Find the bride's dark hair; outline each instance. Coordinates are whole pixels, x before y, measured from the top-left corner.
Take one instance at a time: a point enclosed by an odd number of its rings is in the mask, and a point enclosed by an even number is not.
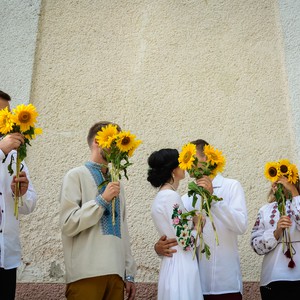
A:
[[[169,181],[172,177],[172,171],[179,166],[179,161],[178,163],[179,154],[176,149],[172,149],[166,148],[167,149],[162,149],[154,152],[149,156],[148,161],[148,165],[149,165],[147,181],[151,182],[151,185],[155,187],[159,187]]]

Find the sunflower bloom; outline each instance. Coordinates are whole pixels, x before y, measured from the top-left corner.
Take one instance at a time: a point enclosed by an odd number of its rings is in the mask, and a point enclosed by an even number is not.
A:
[[[278,171],[281,176],[285,176],[289,174],[290,169],[290,165],[291,165],[290,161],[286,159],[283,159],[278,162]]]
[[[183,170],[190,170],[193,166],[193,164],[195,160],[196,151],[196,147],[194,144],[188,143],[190,144],[185,145],[180,153],[178,161],[179,161],[179,167]]]
[[[116,144],[118,148],[121,152],[127,152],[133,148],[135,144],[135,137],[137,137],[129,132],[131,131],[121,131],[117,136],[116,140]]]
[[[12,131],[13,127],[13,123],[12,116],[11,112],[9,111],[7,107],[5,109],[1,110],[0,111],[0,133],[5,134],[6,134]]]
[[[218,164],[222,164],[225,165],[225,159],[222,154],[222,152],[210,145],[205,145],[203,150],[204,154],[206,157],[208,162],[212,165]]]
[[[296,184],[299,178],[298,170],[296,166],[297,165],[291,164],[290,167],[290,171],[288,177],[288,181],[291,183]]]
[[[266,178],[272,182],[274,182],[278,180],[280,176],[280,173],[278,171],[278,162],[267,162],[265,166],[265,171],[264,173]]]
[[[20,127],[20,132],[25,132],[35,125],[38,114],[36,111],[35,107],[31,104],[26,105],[22,104],[16,107],[13,111],[13,120],[16,125]]]
[[[97,132],[95,139],[99,146],[103,148],[109,148],[116,137],[118,133],[118,130],[116,125],[109,124],[101,129],[101,130]]]
[[[142,142],[141,140],[136,140],[134,143],[133,147],[128,151],[128,157],[132,157],[134,153],[134,152],[137,148]]]

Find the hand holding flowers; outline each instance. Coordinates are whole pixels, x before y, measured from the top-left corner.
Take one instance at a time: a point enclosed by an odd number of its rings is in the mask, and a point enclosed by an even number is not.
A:
[[[265,168],[265,177],[272,182],[272,190],[274,194],[275,200],[278,204],[278,210],[280,214],[280,218],[277,224],[277,227],[274,233],[275,238],[278,240],[283,233],[283,241],[282,245],[285,256],[291,260],[288,265],[291,269],[295,267],[295,263],[293,259],[294,253],[289,229],[291,225],[291,219],[287,216],[286,205],[286,201],[291,199],[299,194],[294,184],[299,180],[298,171],[296,165],[292,164],[287,159],[283,159],[277,162],[270,162],[266,163]],[[285,245],[287,249],[285,252]]]
[[[137,147],[141,144],[141,140],[136,140],[136,137],[128,131],[118,131],[117,125],[109,124],[101,129],[97,134],[95,139],[98,144],[102,149],[104,153],[107,163],[111,165],[110,168],[110,178],[112,182],[117,182],[121,177],[121,172],[123,172],[126,179],[128,179],[127,172],[127,167],[133,164],[129,162],[129,161]],[[115,197],[113,197],[112,202],[112,222],[115,226]],[[103,182],[100,188],[108,182]]]
[[[30,141],[35,138],[37,134],[41,134],[42,130],[39,128],[35,128],[36,119],[38,115],[35,108],[32,104],[25,105],[21,104],[16,107],[11,113],[7,107],[4,109],[0,110],[0,133],[3,135],[7,135],[12,134],[11,137],[7,136],[5,138],[9,145],[17,150],[17,157],[11,156],[11,160],[8,166],[8,171],[10,175],[15,174],[15,178],[13,182],[14,190],[15,201],[14,214],[18,220],[18,215],[19,199],[24,193],[22,192],[23,188],[22,186],[20,192],[20,184],[23,180],[19,179],[25,177],[20,175],[21,167],[21,162],[26,158],[27,154],[27,145],[31,146],[30,145]],[[15,173],[13,168],[13,164],[15,164]]]
[[[217,245],[219,244],[218,237],[211,212],[212,201],[221,201],[222,199],[212,194],[212,188],[207,176],[211,178],[215,177],[217,173],[222,171],[225,165],[225,159],[221,152],[209,145],[205,145],[203,150],[205,159],[201,159],[197,154],[196,146],[190,143],[184,146],[179,156],[179,167],[189,173],[191,177],[195,178],[197,182],[190,182],[188,185],[188,196],[192,197],[192,206],[195,207],[200,195],[200,206],[199,211],[195,210],[182,215],[183,218],[197,215],[195,214],[201,215],[203,211],[210,219],[214,232]],[[200,240],[200,248],[201,252],[206,254],[208,260],[210,256],[210,247],[204,242],[203,238],[201,222],[198,222],[196,227],[197,229],[196,243],[199,236]]]

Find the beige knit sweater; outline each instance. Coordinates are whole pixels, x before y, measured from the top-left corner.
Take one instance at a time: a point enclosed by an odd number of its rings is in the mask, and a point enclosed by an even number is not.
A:
[[[100,220],[105,210],[103,207],[96,202],[97,190],[96,184],[90,172],[84,165],[71,170],[65,175],[61,191],[60,200],[61,205],[60,210],[60,221],[62,233],[62,238],[66,272],[66,283],[73,282],[85,278],[113,274],[117,274],[121,277],[128,276],[135,276],[136,272],[136,264],[132,256],[130,248],[130,242],[126,217],[124,193],[122,187],[120,195],[121,227],[121,238],[113,235],[104,235],[101,229],[101,224]]]

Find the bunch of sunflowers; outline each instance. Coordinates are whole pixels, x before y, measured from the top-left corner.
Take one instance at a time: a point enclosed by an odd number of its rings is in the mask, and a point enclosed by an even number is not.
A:
[[[282,184],[277,182],[282,176],[287,178],[289,183],[296,184],[299,178],[298,170],[296,166],[286,159],[282,159],[277,162],[270,162],[266,163],[265,168],[265,177],[272,182],[276,182],[276,188],[274,194],[275,199],[278,204],[278,210],[280,214],[280,217],[286,215],[286,201],[293,198],[289,191],[285,191]],[[286,257],[290,259],[288,266],[291,268],[295,268],[295,263],[293,259],[294,252],[290,235],[290,231],[288,227],[287,232],[284,229],[284,234],[282,246],[282,250]],[[285,248],[287,249],[285,252]]]
[[[135,151],[142,141],[136,139],[136,136],[132,134],[128,131],[118,131],[117,126],[112,124],[109,124],[101,129],[96,135],[96,141],[103,150],[105,154],[105,158],[107,162],[111,164],[110,172],[111,180],[114,181],[118,181],[121,177],[121,171],[123,171],[125,177],[128,179],[127,172],[127,167],[133,164],[129,162],[129,158],[133,155]],[[112,202],[112,222],[115,226],[115,198]]]
[[[7,108],[0,110],[0,134],[5,135],[12,133],[21,133],[24,137],[24,142],[17,150],[17,155],[15,163],[14,160],[14,156],[11,156],[11,160],[8,166],[9,175],[13,175],[14,172],[12,166],[14,162],[16,165],[16,177],[18,178],[21,167],[21,163],[27,155],[27,145],[30,145],[30,141],[36,137],[36,135],[43,133],[41,128],[35,128],[36,119],[38,115],[35,107],[31,104],[26,105],[22,104],[16,107],[12,112]],[[15,193],[14,191],[15,199],[14,214],[18,220],[19,192],[19,186],[17,183]]]
[[[179,156],[179,167],[189,173],[191,177],[198,179],[203,177],[205,175],[214,178],[218,173],[223,171],[225,164],[225,159],[222,152],[210,145],[205,145],[203,150],[206,160],[204,161],[199,161],[196,155],[196,146],[190,143],[184,146]],[[188,196],[193,198],[192,205],[195,208],[197,201],[200,200],[200,206],[199,211],[195,209],[185,214],[182,214],[182,218],[198,215],[200,219],[197,224],[197,229],[196,244],[199,237],[200,239],[200,251],[206,255],[208,260],[210,257],[210,247],[204,242],[201,225],[202,211],[210,219],[214,232],[217,245],[219,244],[218,236],[211,212],[211,207],[212,201],[220,201],[223,199],[211,194],[208,190],[191,181],[188,185]]]

